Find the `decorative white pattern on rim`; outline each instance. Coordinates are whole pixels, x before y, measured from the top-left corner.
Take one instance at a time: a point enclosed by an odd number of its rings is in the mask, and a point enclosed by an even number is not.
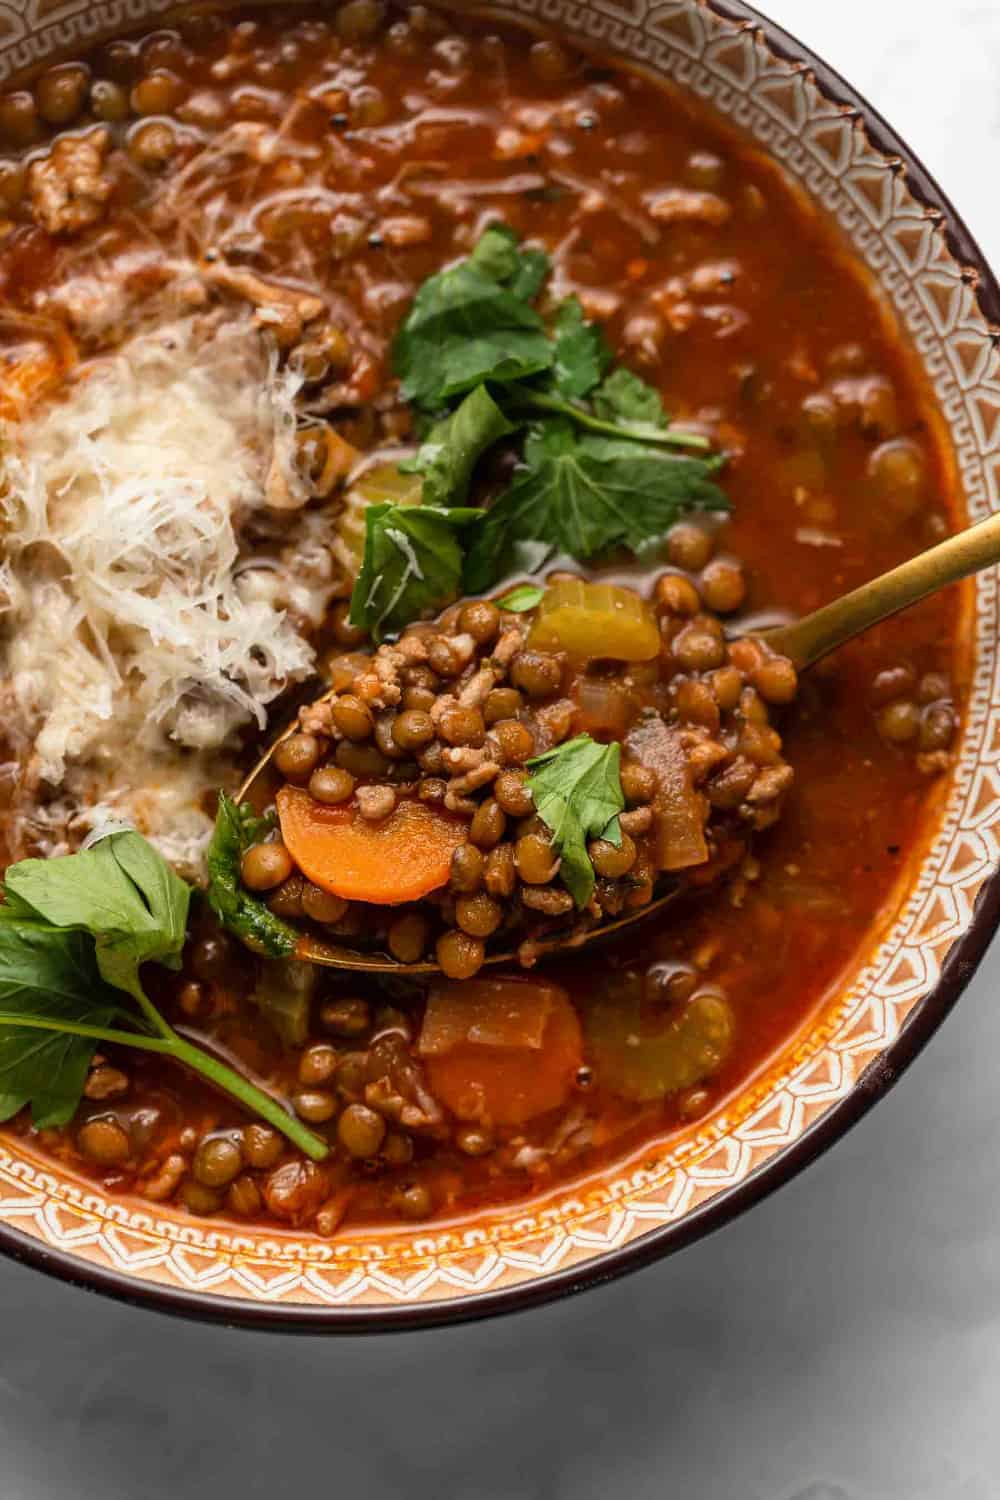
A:
[[[735,1100],[695,1135],[624,1164],[605,1178],[474,1222],[326,1242],[272,1232],[231,1231],[112,1200],[0,1137],[0,1223],[95,1266],[163,1287],[294,1307],[396,1306],[450,1299],[531,1283],[556,1271],[578,1268],[686,1215],[794,1144],[877,1063],[938,977],[948,952],[969,927],[977,894],[997,865],[1000,818],[1000,692],[997,681],[997,577],[992,572],[977,583],[977,662],[962,750],[943,821],[901,915],[834,1015],[793,1048],[762,1094]],[[940,216],[914,197],[899,163],[875,150],[854,112],[825,98],[808,69],[774,55],[757,25],[719,17],[704,0],[614,5],[608,0],[517,0],[491,9],[547,23],[640,64],[704,99],[765,147],[836,219],[883,289],[921,359],[950,429],[969,517],[976,520],[997,508],[1000,467],[1000,357],[976,300],[973,277],[950,254]],[[32,0],[0,6],[0,82],[52,56],[128,29],[168,9],[166,0],[127,0],[91,5]]]

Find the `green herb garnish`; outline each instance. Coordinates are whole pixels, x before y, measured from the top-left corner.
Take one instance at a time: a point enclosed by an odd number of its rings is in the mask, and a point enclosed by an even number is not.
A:
[[[720,460],[679,457],[676,449],[707,450],[706,438],[672,427],[658,392],[624,367],[608,372],[612,357],[600,327],[587,320],[578,297],[565,298],[546,321],[533,305],[549,271],[545,252],[521,246],[510,229],[501,225],[489,228],[467,258],[423,283],[395,340],[393,356],[403,395],[415,405],[425,438],[416,456],[399,467],[424,476],[420,508],[368,510],[365,560],[352,596],[351,621],[381,639],[461,594],[486,591],[517,566],[533,572],[557,549],[583,561],[615,545],[637,546],[662,535],[686,509],[728,509],[723,492],[708,479]],[[523,457],[512,482],[486,511],[463,511],[478,462],[496,444],[524,429]]]
[[[462,505],[466,498],[472,474],[478,459],[499,440],[516,430],[516,424],[509,422],[484,385],[480,385],[467,396],[450,416],[432,427],[415,457],[398,465],[403,472],[423,474],[424,480],[421,502],[424,507]]]
[[[523,465],[510,488],[494,503],[472,541],[465,569],[465,592],[481,592],[520,563],[519,544],[538,542],[582,560],[622,543],[634,550],[667,530],[685,510],[724,508],[724,495],[709,478],[714,465],[698,460],[682,459],[639,443],[581,435],[567,422],[553,420],[534,428],[526,441]]]
[[[603,838],[620,848],[621,831],[618,818],[626,805],[620,779],[620,745],[600,745],[585,733],[527,762],[529,773],[527,784],[538,814],[551,832],[553,848],[560,858],[559,874],[579,909],[587,905],[594,891],[595,875],[587,850],[588,839]]]
[[[486,380],[501,382],[522,379],[550,368],[553,352],[541,316],[530,304],[547,270],[548,260],[538,252],[521,252],[511,231],[494,227],[487,231],[469,258],[423,282],[394,344],[394,360],[404,397],[431,412]]]
[[[586,396],[598,385],[613,356],[600,326],[586,321],[580,300],[574,296],[565,300],[558,308],[553,327],[555,345],[552,384],[559,396],[571,400]]]
[[[386,504],[369,506],[365,513],[366,535],[362,566],[351,599],[350,623],[367,630],[378,643],[427,610],[437,610],[456,599],[461,591],[464,564],[463,533],[482,523],[484,512],[459,506],[451,509],[420,506],[403,507]]]
[[[299,939],[295,929],[271,912],[263,901],[250,893],[242,883],[240,868],[242,856],[250,846],[260,841],[273,825],[273,816],[260,818],[248,804],[237,805],[225,792],[220,792],[215,829],[206,853],[209,903],[223,926],[271,958],[284,958],[292,954]]]
[[[277,1102],[226,1065],[174,1032],[145,991],[139,965],[151,961],[179,969],[191,891],[137,832],[110,833],[89,850],[46,860],[29,859],[10,866],[3,881],[5,904],[0,907],[0,1121],[10,1118],[29,1104],[38,1127],[65,1125],[78,1107],[96,1045],[102,1042],[158,1053],[189,1067],[277,1128],[316,1161],[328,1154],[327,1143],[299,1123]]]
[[[526,612],[536,607],[544,597],[546,590],[542,586],[527,584],[515,586],[509,593],[495,600],[498,607],[513,613]]]
[[[669,425],[658,391],[625,367],[620,367],[605,378],[593,395],[593,407],[598,416],[607,421],[632,424],[658,432],[665,432]]]

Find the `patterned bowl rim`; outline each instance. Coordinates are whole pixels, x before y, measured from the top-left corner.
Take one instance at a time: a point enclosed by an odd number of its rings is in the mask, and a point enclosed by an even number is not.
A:
[[[0,1253],[75,1285],[132,1305],[203,1321],[281,1332],[345,1333],[384,1332],[465,1322],[531,1308],[612,1280],[659,1260],[728,1223],[795,1176],[831,1146],[882,1098],[932,1037],[968,985],[1000,923],[1000,870],[995,869],[983,880],[968,927],[948,952],[937,981],[913,1007],[896,1037],[858,1077],[851,1088],[790,1143],[732,1186],[722,1189],[683,1216],[620,1247],[598,1253],[588,1262],[491,1292],[404,1304],[368,1306],[283,1305],[185,1290],[90,1263],[0,1222]],[[926,209],[938,217],[952,258],[961,266],[995,341],[1000,334],[1000,286],[963,218],[926,167],[877,110],[845,78],[788,31],[742,0],[697,0],[700,5],[724,21],[752,28],[775,56],[804,71],[825,99],[855,116],[877,153],[898,162],[909,193]]]

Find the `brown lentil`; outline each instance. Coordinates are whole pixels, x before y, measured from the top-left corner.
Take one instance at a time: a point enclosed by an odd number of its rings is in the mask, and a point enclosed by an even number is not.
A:
[[[592,840],[588,846],[588,854],[597,874],[608,878],[617,879],[627,873],[634,865],[637,855],[637,849],[634,841],[628,834],[622,832],[620,847],[605,839]]]
[[[513,718],[524,704],[523,695],[515,688],[505,688],[495,688],[488,693],[484,706],[484,718],[487,725],[491,726],[501,720]]]
[[[391,1167],[405,1166],[413,1160],[413,1143],[408,1136],[389,1131],[386,1136],[381,1149],[381,1155],[384,1162]]]
[[[371,1028],[371,1010],[369,1002],[362,997],[348,996],[324,1001],[320,1008],[320,1023],[324,1029],[338,1036],[349,1038],[358,1037]]]
[[[798,685],[797,674],[793,665],[787,658],[776,656],[765,660],[752,674],[752,681],[757,690],[766,702],[777,705],[787,704],[793,701],[797,693]]]
[[[397,1189],[392,1195],[392,1204],[402,1217],[412,1220],[424,1219],[432,1212],[433,1202],[428,1187],[422,1183],[416,1183]]]
[[[377,1155],[387,1133],[385,1120],[365,1104],[355,1103],[346,1106],[340,1115],[337,1125],[337,1137],[340,1144],[350,1156],[360,1159],[370,1158]]]
[[[297,1091],[292,1098],[292,1104],[298,1117],[312,1124],[324,1124],[333,1117],[337,1109],[337,1102],[334,1095],[324,1090],[317,1089]]]
[[[330,924],[338,922],[347,910],[348,904],[344,899],[309,882],[303,884],[301,897],[303,913],[312,920],[324,924]]]
[[[503,913],[502,907],[489,895],[483,892],[470,895],[460,896],[456,902],[455,913],[458,926],[473,937],[484,938],[491,936],[497,929],[502,921]]]
[[[512,684],[533,699],[553,696],[560,691],[562,680],[562,667],[559,657],[550,653],[524,649],[515,657],[510,670],[510,676]]]
[[[691,672],[709,671],[722,665],[726,654],[724,644],[696,620],[682,629],[673,641],[672,648],[675,659],[683,670]]]
[[[485,950],[482,941],[458,929],[452,929],[442,935],[436,942],[436,955],[438,964],[445,976],[454,979],[470,978],[481,968],[485,958]]]
[[[919,735],[920,749],[926,751],[945,749],[952,743],[956,727],[956,716],[951,706],[943,702],[934,702],[925,707],[921,719]]]
[[[274,914],[289,920],[293,920],[303,915],[303,904],[302,899],[306,882],[300,874],[293,874],[268,898],[268,907]]]
[[[527,884],[534,885],[546,884],[554,877],[559,863],[548,841],[537,834],[526,834],[517,840],[514,853],[517,872],[521,880]]]
[[[360,815],[368,821],[377,822],[383,821],[394,812],[398,798],[393,788],[386,786],[361,786],[357,791],[356,798]]]
[[[218,1192],[196,1180],[189,1178],[182,1183],[180,1190],[181,1201],[188,1211],[199,1216],[208,1216],[218,1211],[222,1202],[222,1197]]]
[[[243,884],[253,891],[266,891],[282,885],[292,873],[294,868],[292,858],[283,844],[279,842],[267,842],[251,846],[241,858],[241,877]]]
[[[700,572],[708,563],[713,551],[712,537],[700,527],[692,523],[680,522],[671,527],[667,540],[667,551],[670,562],[675,566],[691,572]]]
[[[209,1136],[201,1142],[194,1156],[192,1171],[195,1180],[204,1187],[215,1188],[226,1186],[239,1174],[243,1167],[243,1155],[238,1142],[228,1136]]]
[[[284,1147],[283,1137],[274,1128],[258,1122],[247,1124],[242,1130],[241,1137],[242,1152],[246,1162],[249,1166],[260,1169],[266,1169],[274,1166],[281,1157]]]
[[[495,798],[489,798],[478,806],[470,824],[469,835],[470,840],[481,849],[490,849],[500,842],[504,834],[506,826],[506,817]]]
[[[325,805],[336,805],[347,801],[353,794],[356,783],[350,772],[338,766],[328,766],[315,770],[310,777],[308,785],[309,794],[317,801]]]
[[[482,713],[477,709],[458,706],[446,710],[441,714],[438,724],[440,734],[451,746],[467,746],[477,749],[483,745],[485,738],[485,725]]]
[[[482,883],[485,861],[482,852],[473,843],[465,843],[457,847],[452,855],[451,863],[450,886],[451,890],[458,893],[467,894],[477,891]]]
[[[530,815],[533,811],[534,805],[532,796],[527,784],[526,773],[516,770],[504,770],[497,776],[493,789],[496,800],[503,813],[516,818]]]
[[[397,746],[405,751],[422,747],[435,738],[435,727],[429,713],[421,709],[409,708],[396,716],[392,725],[392,735]],[[427,691],[421,689],[417,690],[423,694]]]
[[[272,763],[283,778],[296,783],[307,781],[310,777],[318,764],[321,752],[320,743],[314,735],[302,733],[294,733],[277,745],[272,758]]]
[[[916,704],[909,700],[900,700],[889,704],[880,710],[877,716],[878,729],[883,738],[893,743],[901,744],[913,739],[919,733],[921,722],[920,712]]]
[[[505,765],[521,765],[534,755],[536,747],[534,736],[529,728],[514,719],[498,720],[493,726],[492,732],[499,746],[500,758]]]
[[[482,1126],[474,1125],[463,1125],[457,1130],[455,1139],[457,1147],[465,1154],[474,1157],[486,1155],[495,1148],[495,1140],[492,1134]]]
[[[517,876],[513,844],[503,843],[491,850],[487,856],[484,878],[484,884],[487,891],[492,897],[507,898],[513,894],[517,881]]]
[[[35,87],[35,97],[39,114],[51,125],[65,125],[72,121],[82,110],[87,93],[89,80],[88,70],[79,64],[68,63],[52,68],[42,75]]]
[[[425,953],[429,939],[429,924],[423,916],[416,912],[404,914],[393,921],[388,930],[387,943],[390,954],[401,963],[415,963],[420,961]]]
[[[634,761],[626,761],[621,767],[621,781],[623,793],[627,802],[631,804],[639,804],[649,802],[655,794],[657,786],[656,773],[650,768]]]
[[[664,574],[658,579],[655,590],[656,603],[662,609],[673,615],[688,617],[696,615],[701,607],[701,600],[697,590],[690,580],[675,574]]]
[[[701,578],[701,594],[708,608],[723,613],[730,613],[739,608],[744,601],[746,590],[742,569],[737,563],[720,558],[712,561],[704,568]]]
[[[307,1087],[321,1085],[329,1082],[335,1074],[338,1062],[338,1053],[329,1043],[314,1043],[307,1047],[300,1056],[297,1073],[299,1082]]]
[[[480,646],[490,644],[497,636],[500,624],[500,613],[495,605],[487,601],[474,601],[464,606],[459,617],[459,628],[469,634]]]
[[[373,716],[367,705],[354,695],[346,694],[337,698],[333,703],[331,709],[331,718],[339,732],[348,740],[354,742],[365,741],[371,737],[374,726]]]
[[[131,1152],[129,1139],[125,1131],[117,1121],[108,1117],[98,1117],[88,1121],[80,1127],[76,1138],[78,1147],[82,1154],[90,1160],[104,1166],[118,1165],[127,1160]]]
[[[242,1218],[252,1218],[260,1213],[262,1205],[261,1194],[253,1177],[247,1173],[242,1173],[230,1186],[226,1196],[226,1205],[230,1212]]]

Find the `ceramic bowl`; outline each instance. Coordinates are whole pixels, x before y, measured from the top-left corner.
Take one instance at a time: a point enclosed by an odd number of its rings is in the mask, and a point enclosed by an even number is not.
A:
[[[114,1200],[8,1136],[0,1136],[0,1249],[71,1281],[164,1310],[263,1327],[350,1331],[431,1324],[521,1308],[593,1284],[666,1255],[744,1210],[808,1163],[866,1111],[915,1055],[952,1007],[991,938],[1000,914],[997,844],[1000,833],[1000,695],[997,684],[997,574],[991,571],[975,583],[974,678],[961,748],[935,833],[912,870],[892,927],[872,936],[873,948],[816,1022],[789,1043],[768,1073],[691,1130],[580,1182],[525,1203],[445,1224],[354,1234],[331,1242],[267,1228],[234,1229],[133,1200]],[[853,89],[798,42],[737,0],[512,0],[494,12],[550,26],[609,59],[620,58],[693,93],[775,157],[795,181],[834,218],[883,293],[932,388],[952,446],[961,503],[970,522],[997,510],[1000,479],[1000,379],[996,346],[1000,293],[981,255],[950,203],[903,142]],[[167,0],[8,0],[0,9],[0,85],[9,86],[18,74],[124,30],[157,23]]]

